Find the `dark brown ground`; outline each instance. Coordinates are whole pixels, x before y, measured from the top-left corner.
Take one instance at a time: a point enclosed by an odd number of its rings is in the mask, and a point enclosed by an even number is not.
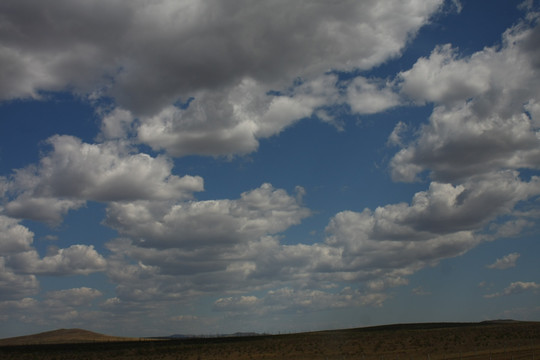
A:
[[[489,359],[493,360],[506,359],[533,359],[540,360],[540,322],[488,322],[484,323],[451,323],[395,325],[366,328],[282,335],[157,341],[89,342],[77,344],[56,344],[0,346],[0,359],[5,360],[15,359],[19,360],[34,359],[52,360],[113,359],[174,359],[325,359],[468,359]]]

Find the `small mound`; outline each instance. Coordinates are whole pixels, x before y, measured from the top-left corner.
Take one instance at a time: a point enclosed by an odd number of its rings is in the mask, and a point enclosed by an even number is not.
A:
[[[47,344],[83,343],[96,342],[108,342],[129,341],[140,340],[133,338],[118,337],[105,335],[82,329],[58,329],[60,330],[55,330],[31,335],[1,339],[0,340],[0,346],[11,345],[24,345]]]

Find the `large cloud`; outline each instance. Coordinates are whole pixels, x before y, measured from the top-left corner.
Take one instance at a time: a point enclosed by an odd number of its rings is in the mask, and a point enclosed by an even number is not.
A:
[[[288,287],[275,290],[270,290],[263,297],[249,296],[226,297],[220,298],[214,302],[214,309],[218,311],[225,311],[231,314],[239,313],[237,314],[264,315],[270,313],[279,313],[283,312],[294,313],[308,312],[348,307],[362,305],[380,306],[387,297],[383,294],[371,294],[365,295],[358,291],[347,287],[336,293],[328,291],[314,290],[296,290]]]
[[[198,93],[185,109],[174,106],[167,107],[153,117],[142,117],[137,128],[138,140],[149,145],[156,150],[164,149],[173,156],[181,156],[191,154],[214,155],[224,155],[248,153],[258,149],[258,139],[268,137],[278,133],[291,124],[303,118],[312,116],[318,108],[340,102],[336,86],[337,76],[326,75],[294,87],[289,94],[270,96],[262,85],[251,79],[245,79],[236,86],[215,92],[207,91]]]
[[[188,176],[180,177],[171,174],[173,164],[167,157],[154,157],[141,153],[133,153],[122,142],[114,141],[97,144],[87,144],[74,137],[68,136],[54,136],[46,141],[53,149],[41,159],[39,165],[33,165],[18,170],[4,183],[11,198],[5,205],[5,213],[14,217],[35,219],[56,224],[60,222],[61,216],[69,210],[78,208],[84,204],[86,200],[103,201],[135,200],[140,199],[186,199],[191,197],[192,192],[203,190],[203,180],[199,177]]]
[[[40,98],[43,91],[67,90],[88,95],[92,101],[112,96],[116,107],[103,113],[102,138],[123,138],[129,133],[137,135],[137,140],[177,157],[190,154],[217,155],[245,154],[258,149],[258,139],[274,135],[299,119],[316,115],[326,121],[333,120],[320,108],[350,101],[353,111],[364,114],[376,112],[398,104],[398,96],[372,82],[357,80],[339,100],[334,76],[324,76],[331,70],[347,71],[372,68],[399,54],[407,43],[442,5],[444,0],[414,1],[343,1],[336,3],[305,1],[290,2],[279,0],[262,3],[240,0],[226,2],[207,0],[197,2],[161,0],[112,1],[94,0],[81,4],[70,1],[58,0],[44,6],[30,1],[9,1],[0,4],[3,28],[0,51],[1,75],[0,100],[29,97]],[[61,212],[81,205],[72,203],[53,204]],[[299,78],[305,84],[296,86]]]
[[[373,278],[385,281],[397,281],[404,275],[409,275],[421,268],[438,263],[442,259],[460,255],[470,250],[484,240],[494,238],[483,233],[488,223],[504,215],[510,215],[518,202],[527,200],[540,194],[540,181],[535,177],[530,183],[521,181],[515,173],[504,172],[479,181],[472,181],[463,185],[454,186],[450,184],[432,183],[428,191],[416,193],[410,205],[405,203],[389,205],[372,210],[367,209],[360,213],[349,211],[341,212],[331,219],[327,229],[329,235],[326,241],[328,245],[342,248],[343,258],[341,262],[342,269],[349,272],[348,278],[367,279]]]
[[[421,127],[418,138],[395,155],[391,162],[392,175],[395,180],[406,181],[415,181],[423,171],[428,171],[433,179],[443,181],[459,181],[476,174],[487,173],[501,169],[540,168],[540,141],[537,135],[540,124],[538,109],[540,89],[540,69],[534,44],[540,36],[540,24],[532,27],[523,22],[505,32],[502,46],[498,48],[487,48],[466,58],[457,58],[457,50],[448,45],[434,49],[429,58],[420,58],[411,70],[401,73],[402,83],[402,93],[417,101],[431,101],[437,105],[427,125]]]
[[[174,205],[168,208],[153,207],[146,202],[124,203],[113,203],[108,207],[106,224],[116,229],[122,234],[130,235],[142,239],[138,244],[145,247],[168,248],[177,247],[184,248],[193,246],[202,247],[230,246],[239,242],[258,238],[264,235],[277,233],[297,224],[311,212],[307,209],[300,206],[296,198],[290,196],[283,190],[274,188],[269,184],[264,184],[259,188],[243,193],[239,200],[219,200],[186,202]]]
[[[47,4],[16,0],[1,2],[0,11],[3,15],[0,55],[3,81],[0,90],[0,98],[5,99],[38,95],[40,90],[58,90],[73,86],[77,90],[88,91],[99,86],[107,86],[106,94],[113,95],[120,105],[137,112],[154,112],[180,98],[186,99],[202,89],[217,89],[239,83],[240,79],[251,78],[280,88],[298,76],[311,77],[332,69],[349,70],[355,68],[367,69],[399,54],[406,42],[442,4],[442,0],[420,1],[343,1],[339,3],[300,1],[293,3],[282,1],[259,3],[241,0],[224,3],[220,1],[208,0],[198,2],[157,0],[149,1],[92,1],[83,3],[60,0]]]
[[[433,182],[428,191],[418,192],[410,204],[392,204],[361,212],[344,211],[337,214],[328,222],[326,240],[322,243],[282,245],[277,234],[298,222],[309,213],[291,196],[266,184],[259,188],[243,194],[240,199],[197,202],[171,206],[162,204],[153,208],[141,203],[113,204],[108,211],[108,224],[130,238],[112,240],[107,246],[113,255],[109,260],[109,276],[117,285],[117,298],[110,304],[122,308],[142,307],[151,301],[184,301],[204,294],[229,293],[215,303],[215,309],[233,313],[249,312],[256,308],[260,313],[303,310],[363,305],[381,305],[389,295],[387,289],[408,283],[408,276],[427,266],[433,266],[443,259],[462,255],[482,242],[507,234],[490,228],[490,223],[503,216],[516,223],[522,220],[512,211],[517,204],[540,194],[540,181],[534,177],[528,182],[521,180],[515,172],[505,171],[459,185]],[[263,297],[249,294],[264,289],[268,292]],[[343,291],[327,291],[341,287]],[[354,288],[347,291],[345,283]]]

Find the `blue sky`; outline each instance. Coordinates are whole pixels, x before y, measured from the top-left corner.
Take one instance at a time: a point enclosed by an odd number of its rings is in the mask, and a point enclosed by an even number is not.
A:
[[[370,1],[316,2],[182,1],[55,1],[46,3],[19,0],[0,3],[0,274],[1,338],[60,328],[79,327],[114,335],[151,336],[176,333],[209,334],[243,331],[284,332],[354,327],[403,322],[446,321],[477,321],[500,318],[539,320],[540,269],[538,259],[540,180],[540,31],[537,1]]]

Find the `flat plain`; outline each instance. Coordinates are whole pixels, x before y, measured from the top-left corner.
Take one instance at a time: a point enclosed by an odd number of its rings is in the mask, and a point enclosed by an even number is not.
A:
[[[69,360],[114,359],[160,359],[164,360],[235,359],[243,360],[254,359],[380,359],[465,359],[469,360],[484,359],[498,360],[507,359],[540,359],[540,322],[491,321],[479,323],[435,323],[401,324],[362,328],[279,335],[265,335],[238,337],[197,338],[174,340],[155,340],[102,337],[91,335],[77,341],[76,336],[69,335],[71,330],[64,330],[65,340],[61,336],[51,342],[42,342],[36,337],[25,337],[26,344],[21,343],[22,337],[0,340],[0,360],[18,359]],[[81,330],[72,330],[87,333]]]

